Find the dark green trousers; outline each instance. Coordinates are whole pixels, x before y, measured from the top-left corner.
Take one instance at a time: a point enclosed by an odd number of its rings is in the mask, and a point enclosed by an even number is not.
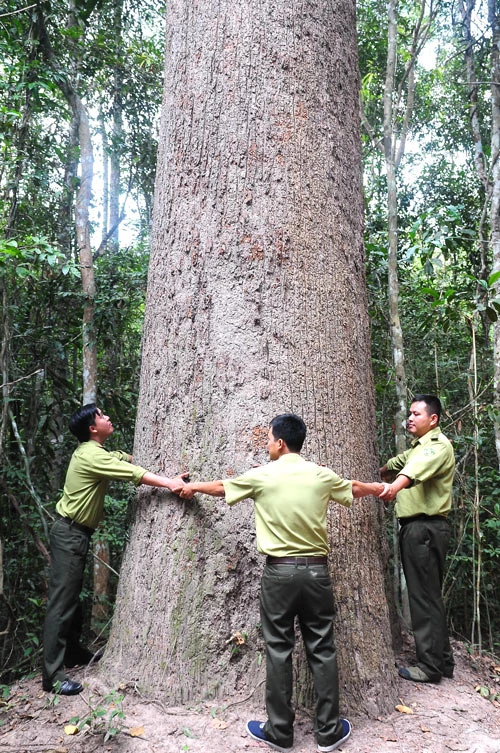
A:
[[[267,672],[266,683],[266,705],[268,717],[264,730],[266,737],[281,746],[288,747],[293,744],[293,724],[295,715],[291,704],[292,692],[292,655],[294,644],[294,623],[297,616],[304,641],[307,659],[312,673],[317,699],[315,732],[318,743],[326,746],[333,743],[338,735],[339,719],[339,690],[336,651],[333,639],[334,604],[330,578],[327,565],[295,565],[275,564],[266,566],[262,577],[260,601],[262,630],[266,645]]]
[[[83,577],[90,539],[90,535],[76,529],[60,519],[56,519],[50,531],[50,545],[51,559],[48,596],[44,628],[43,647],[43,680],[51,682],[67,680],[64,664],[65,652],[78,648],[82,625],[82,612],[79,598],[83,583]]]
[[[433,681],[439,681],[445,671],[453,671],[454,661],[449,639],[442,593],[445,559],[450,537],[450,525],[445,519],[428,519],[424,517],[402,524],[399,535],[402,563],[408,590],[409,603],[416,650],[417,664],[428,676]]]

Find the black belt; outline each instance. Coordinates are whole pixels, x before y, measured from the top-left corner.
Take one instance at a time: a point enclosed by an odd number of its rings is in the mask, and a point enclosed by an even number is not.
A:
[[[421,514],[413,516],[398,518],[399,525],[403,526],[411,522],[417,521],[419,520],[428,522],[433,521],[445,521],[447,520],[446,516],[442,515],[432,515]]]
[[[267,556],[266,564],[271,565],[281,564],[303,566],[316,565],[325,565],[329,562],[327,556],[287,556],[281,557]]]
[[[62,515],[56,512],[57,518],[64,522],[69,526],[74,528],[90,537],[91,537],[95,530],[91,528],[78,523],[70,518]]]

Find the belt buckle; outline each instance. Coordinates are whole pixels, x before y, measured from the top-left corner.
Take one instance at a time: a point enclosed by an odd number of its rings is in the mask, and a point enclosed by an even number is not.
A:
[[[303,567],[307,567],[308,565],[308,559],[310,559],[306,556],[299,556],[295,558],[296,560],[296,566],[298,567],[302,566]]]

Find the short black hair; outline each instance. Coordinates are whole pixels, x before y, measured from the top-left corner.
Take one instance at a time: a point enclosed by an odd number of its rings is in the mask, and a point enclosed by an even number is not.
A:
[[[90,440],[90,433],[89,429],[95,422],[95,417],[99,410],[95,404],[91,403],[80,407],[71,417],[69,423],[69,429],[77,438],[81,442],[85,442]]]
[[[281,414],[272,419],[270,426],[273,435],[275,439],[282,439],[285,443],[291,452],[300,452],[302,448],[306,435],[307,430],[304,421],[298,415],[290,413]]]
[[[442,406],[440,401],[438,397],[434,395],[430,394],[417,394],[412,398],[412,403],[417,402],[423,402],[426,404],[427,410],[428,415],[436,414],[438,417],[438,424],[440,419],[442,410]]]

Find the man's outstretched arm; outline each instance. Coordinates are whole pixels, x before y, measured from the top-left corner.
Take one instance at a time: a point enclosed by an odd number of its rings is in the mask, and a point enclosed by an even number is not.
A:
[[[364,497],[372,495],[373,496],[379,497],[382,493],[384,489],[384,484],[377,482],[363,482],[356,480],[352,480],[352,493],[354,498]]]
[[[225,493],[223,483],[220,479],[208,482],[191,482],[184,485],[180,492],[181,499],[191,499],[197,493],[205,494],[210,496],[219,497],[223,497]]]
[[[172,493],[177,494],[186,486],[184,478],[189,476],[189,472],[182,473],[171,479],[160,475],[154,474],[150,472],[146,472],[139,483],[149,486],[161,488],[168,488]]]

